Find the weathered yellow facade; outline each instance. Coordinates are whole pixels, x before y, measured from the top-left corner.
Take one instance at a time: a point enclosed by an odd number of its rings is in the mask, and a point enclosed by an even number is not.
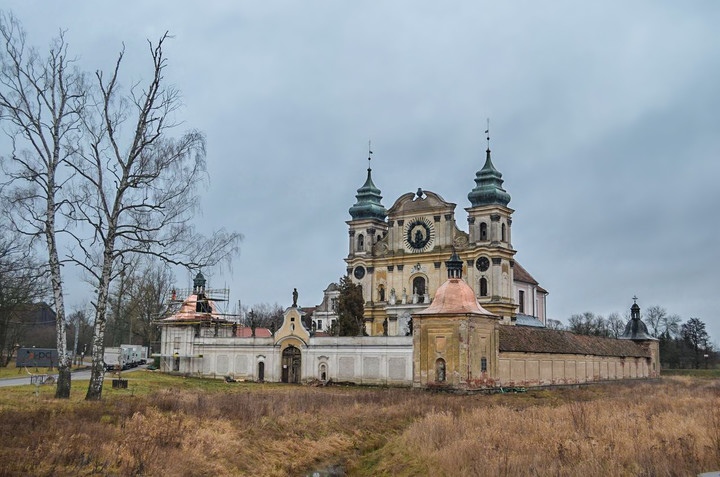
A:
[[[476,174],[476,187],[468,193],[467,231],[457,225],[455,212],[456,204],[444,200],[439,194],[421,189],[401,195],[387,211],[382,204],[380,191],[373,182],[369,167],[366,181],[357,192],[357,201],[350,209],[348,253],[346,260],[348,276],[362,287],[365,306],[366,333],[372,335],[402,336],[409,332],[410,316],[429,306],[447,275],[444,262],[451,252],[456,252],[463,263],[466,280],[479,302],[485,309],[508,323],[514,322],[519,315],[538,326],[543,326],[546,320],[545,291],[526,271],[520,270],[517,286],[515,280],[515,251],[512,244],[512,210],[508,205],[511,196],[503,189],[502,175],[494,166],[487,149],[485,164]]]
[[[625,334],[626,339],[613,339],[575,335],[569,332],[517,326],[503,322],[501,318],[485,309],[476,301],[473,290],[462,280],[462,263],[456,253],[446,264],[450,278],[437,290],[434,302],[426,309],[413,315],[413,387],[446,387],[464,389],[491,388],[499,386],[534,386],[576,384],[605,380],[659,377],[659,342],[643,333],[644,326],[639,318],[639,309],[636,304],[631,308],[632,317]]]

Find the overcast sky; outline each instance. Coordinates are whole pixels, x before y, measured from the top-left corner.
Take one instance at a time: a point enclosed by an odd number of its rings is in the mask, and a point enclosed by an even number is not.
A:
[[[625,313],[636,293],[642,308],[657,304],[682,317],[704,319],[715,342],[720,341],[719,297],[720,233],[720,1],[495,2],[379,1],[347,2],[125,1],[121,2],[4,0],[2,8],[13,11],[25,25],[31,43],[44,48],[59,28],[67,29],[67,40],[85,70],[108,69],[125,42],[124,84],[148,78],[151,65],[146,40],[155,40],[167,30],[175,37],[165,49],[169,64],[165,77],[183,92],[185,127],[202,129],[207,135],[210,188],[202,194],[202,229],[228,228],[245,234],[231,272],[207,271],[210,287],[231,287],[231,299],[245,303],[274,302],[290,306],[292,287],[298,287],[301,307],[320,303],[323,289],[345,272],[348,210],[365,178],[368,138],[374,143],[373,176],[388,209],[401,194],[423,188],[457,204],[456,223],[466,231],[467,194],[484,159],[486,118],[491,118],[493,160],[503,176],[514,209],[513,238],[517,260],[549,291],[548,316],[565,321],[573,312]],[[76,279],[67,278],[70,305],[76,306],[92,298]],[[177,286],[189,286],[189,274],[179,273]]]

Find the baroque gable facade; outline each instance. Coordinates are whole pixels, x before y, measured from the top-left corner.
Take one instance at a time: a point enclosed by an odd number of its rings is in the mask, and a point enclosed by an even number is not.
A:
[[[400,336],[410,333],[409,321],[412,315],[428,307],[448,273],[443,262],[455,250],[463,262],[466,280],[482,306],[508,324],[514,324],[518,318],[526,325],[544,326],[546,322],[546,298],[548,294],[524,268],[516,279],[515,251],[512,245],[512,209],[508,207],[510,196],[502,187],[502,175],[494,166],[488,149],[484,166],[476,175],[476,187],[467,195],[471,206],[466,208],[468,231],[458,228],[455,214],[457,205],[446,201],[437,193],[420,189],[415,193],[407,193],[398,198],[388,211],[382,205],[380,191],[373,182],[370,168],[364,185],[358,190],[356,203],[350,209],[348,254],[346,260],[348,276],[363,288],[366,332],[369,336],[381,335]]]

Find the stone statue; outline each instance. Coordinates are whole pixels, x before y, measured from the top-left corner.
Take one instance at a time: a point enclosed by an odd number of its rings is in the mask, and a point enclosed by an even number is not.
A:
[[[383,336],[388,336],[388,320],[386,317],[383,322]]]
[[[391,288],[389,300],[389,304],[391,305],[395,305],[397,300],[395,288]]]
[[[406,304],[407,302],[407,294],[405,286],[403,289],[402,300],[402,304]]]
[[[293,307],[297,307],[298,293],[298,292],[296,288],[294,288],[294,290],[292,294],[293,299],[293,303],[292,305]]]

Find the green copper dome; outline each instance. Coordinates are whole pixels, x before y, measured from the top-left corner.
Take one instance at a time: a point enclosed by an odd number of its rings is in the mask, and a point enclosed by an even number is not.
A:
[[[486,162],[481,170],[477,172],[475,180],[477,186],[467,195],[473,207],[488,205],[498,205],[507,206],[510,201],[511,197],[502,187],[503,182],[502,175],[494,166],[491,160],[490,151],[488,148],[487,152]]]
[[[374,184],[371,177],[371,168],[368,168],[367,178],[362,187],[358,189],[356,197],[357,202],[348,210],[353,220],[364,219],[374,219],[385,220],[387,212],[381,202],[382,197],[381,192]]]

